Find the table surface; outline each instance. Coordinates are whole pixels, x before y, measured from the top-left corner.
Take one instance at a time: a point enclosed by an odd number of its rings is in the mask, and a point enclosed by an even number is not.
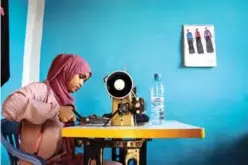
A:
[[[154,138],[204,138],[205,134],[205,132],[204,128],[199,127],[179,122],[180,121],[166,121],[161,125],[150,125],[149,123],[142,126],[109,126],[103,127],[101,123],[101,125],[93,125],[75,126],[62,128],[62,136],[65,137],[89,138]]]

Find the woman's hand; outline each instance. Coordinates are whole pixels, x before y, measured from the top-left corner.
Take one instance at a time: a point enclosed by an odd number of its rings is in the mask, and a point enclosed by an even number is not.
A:
[[[60,121],[64,122],[75,121],[76,119],[75,115],[73,111],[74,108],[71,106],[61,106],[60,108],[59,117]]]

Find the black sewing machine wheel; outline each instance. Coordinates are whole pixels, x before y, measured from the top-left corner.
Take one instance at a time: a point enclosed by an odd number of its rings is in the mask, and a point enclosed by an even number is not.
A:
[[[127,73],[123,72],[115,72],[109,76],[106,83],[107,89],[111,96],[115,97],[116,98],[121,98],[125,97],[131,92],[133,87],[133,83],[132,79]],[[120,90],[116,89],[115,84],[115,82],[118,80],[120,80],[124,82],[124,88]]]

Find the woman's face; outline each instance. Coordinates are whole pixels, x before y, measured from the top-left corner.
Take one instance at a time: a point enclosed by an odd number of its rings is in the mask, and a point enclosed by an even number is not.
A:
[[[83,74],[78,74],[74,76],[73,77],[69,83],[68,82],[67,88],[70,93],[73,93],[77,91],[82,87],[84,82],[90,77],[90,73],[81,73]]]

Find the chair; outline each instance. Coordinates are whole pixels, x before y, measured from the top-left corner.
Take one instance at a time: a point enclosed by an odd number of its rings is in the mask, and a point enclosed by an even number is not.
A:
[[[40,157],[24,152],[19,149],[19,131],[20,123],[11,121],[9,121],[6,119],[1,119],[1,141],[4,147],[7,151],[11,164],[12,165],[18,165],[18,159],[24,160],[28,162],[32,163],[35,165],[46,165],[46,161]]]

